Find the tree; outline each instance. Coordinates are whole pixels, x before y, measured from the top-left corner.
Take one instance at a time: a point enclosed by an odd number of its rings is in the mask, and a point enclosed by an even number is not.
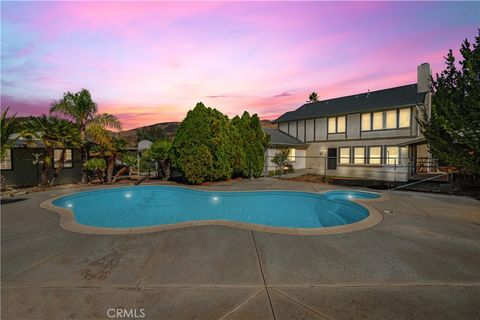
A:
[[[272,162],[276,164],[280,169],[280,173],[282,171],[286,164],[288,164],[290,151],[288,148],[280,148],[275,154],[272,160]]]
[[[82,164],[87,160],[87,150],[85,145],[87,138],[91,139],[97,143],[108,143],[110,138],[107,128],[121,130],[121,122],[113,115],[105,113],[99,114],[98,112],[97,105],[92,99],[90,92],[86,88],[80,91],[75,93],[68,92],[64,94],[62,99],[53,102],[51,106],[50,112],[65,116],[72,120],[77,126],[80,133],[80,139],[82,143]],[[82,182],[86,183],[86,171],[82,169]]]
[[[1,142],[0,149],[0,160],[3,160],[5,156],[7,151],[12,147],[16,140],[16,138],[11,140],[11,136],[14,132],[15,126],[14,127],[16,113],[11,118],[7,118],[7,114],[10,108],[6,108],[2,113],[0,119],[0,134]]]
[[[447,164],[460,168],[466,173],[470,174],[480,172],[480,30],[479,28],[475,44],[471,45],[466,38],[459,49],[463,60],[459,61],[460,69],[457,68],[452,50],[450,50],[445,58],[446,69],[431,79],[432,94],[431,109],[423,107],[422,114],[418,119],[421,130],[425,137],[430,151],[434,157]]]
[[[46,185],[49,180],[49,172],[51,168],[55,166],[54,159],[54,149],[63,149],[59,160],[56,164],[57,166],[49,185],[53,185],[56,179],[62,170],[65,158],[65,148],[78,146],[80,145],[79,132],[76,126],[71,122],[67,120],[52,116],[43,115],[38,117],[30,117],[22,123],[22,135],[28,138],[33,138],[42,141],[44,148],[44,154],[41,184]]]
[[[257,115],[250,116],[246,111],[241,118],[237,116],[230,121],[227,116],[215,109],[205,107],[202,103],[198,103],[194,109],[188,112],[186,117],[179,126],[173,142],[171,156],[173,165],[184,177],[187,182],[197,184],[206,181],[215,181],[228,179],[234,176],[252,177],[261,175],[264,164],[264,151],[269,139],[262,130],[259,119]]]
[[[161,171],[164,178],[168,178],[170,174],[170,155],[172,144],[169,140],[157,140],[152,143],[149,149],[148,149],[141,155],[145,160],[150,162],[152,160],[158,163],[160,171]],[[158,168],[157,170],[157,178],[158,176]]]
[[[268,144],[269,137],[264,133],[261,127],[260,120],[256,114],[250,116],[248,112],[245,111],[241,117],[236,116],[232,120],[232,125],[238,133],[239,137],[236,144],[240,146],[241,150],[240,161],[234,162],[239,164],[238,172],[245,177],[257,177],[261,175],[264,167],[264,155],[265,149]]]
[[[129,175],[131,175],[133,169],[137,169],[138,167],[138,160],[136,155],[132,153],[123,153],[121,157],[122,162],[129,168]]]
[[[229,161],[228,146],[230,142],[228,138],[228,119],[218,111],[204,106],[203,103],[197,103],[194,109],[189,111],[187,115],[178,128],[172,144],[172,163],[177,170],[181,172],[188,183],[199,184],[205,181],[212,181],[224,178],[231,177],[233,170]]]
[[[308,102],[318,102],[318,96],[317,92],[313,91],[315,92],[310,93]]]
[[[6,108],[2,113],[0,119],[0,160],[4,159],[8,150],[12,147],[17,139],[17,137],[11,138],[11,136],[14,132],[15,128],[15,119],[16,113],[8,119],[7,115],[9,108]],[[2,174],[1,178],[0,187],[3,192],[6,186],[6,179]]]
[[[107,165],[105,160],[101,158],[91,158],[85,162],[85,168],[90,171],[100,179],[98,180],[100,180],[102,184],[104,180],[104,176]]]
[[[111,183],[113,179],[113,174],[117,158],[120,152],[125,148],[127,144],[126,140],[120,137],[110,134],[109,139],[100,144],[96,146],[97,151],[104,157],[108,157],[107,164],[107,183]]]

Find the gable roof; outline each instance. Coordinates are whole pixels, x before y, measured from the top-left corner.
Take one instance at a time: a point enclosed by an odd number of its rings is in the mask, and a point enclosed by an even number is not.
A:
[[[264,132],[270,136],[270,140],[269,144],[272,145],[295,146],[306,146],[307,144],[291,136],[279,131],[279,130],[271,128],[263,128]]]
[[[297,120],[310,119],[328,116],[341,115],[349,113],[366,112],[381,109],[397,108],[403,106],[422,104],[426,93],[417,93],[417,84],[410,84],[402,86],[370,92],[366,92],[358,94],[342,97],[305,104],[294,111],[288,112],[271,122],[274,123]]]

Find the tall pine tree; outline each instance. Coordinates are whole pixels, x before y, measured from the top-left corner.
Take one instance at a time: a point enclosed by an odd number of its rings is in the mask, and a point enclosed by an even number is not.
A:
[[[432,78],[431,83],[433,93],[430,113],[425,109],[419,120],[419,124],[428,144],[431,154],[443,163],[457,167],[467,174],[475,174],[480,172],[480,28],[474,44],[472,46],[466,38],[461,46],[460,51],[463,60],[459,60],[459,69],[451,49],[445,58],[446,62],[446,69]]]

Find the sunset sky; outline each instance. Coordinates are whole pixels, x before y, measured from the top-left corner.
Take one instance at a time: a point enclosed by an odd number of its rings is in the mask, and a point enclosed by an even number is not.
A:
[[[127,128],[167,121],[181,121],[187,111],[200,101],[231,116],[247,110],[265,119],[272,119],[301,105],[314,89],[322,99],[416,82],[416,65],[429,61],[434,72],[443,69],[443,57],[449,48],[458,49],[464,38],[473,39],[479,26],[480,2],[404,2],[400,3],[374,2],[176,2],[1,2],[1,107],[11,107],[19,116],[47,113],[52,100],[61,98],[63,92],[89,88],[101,111],[116,114]]]

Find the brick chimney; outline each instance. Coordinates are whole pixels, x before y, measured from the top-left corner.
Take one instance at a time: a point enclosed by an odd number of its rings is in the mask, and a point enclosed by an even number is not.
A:
[[[430,65],[427,63],[423,63],[417,67],[417,92],[420,93],[429,92],[430,90],[430,84],[431,72]]]

